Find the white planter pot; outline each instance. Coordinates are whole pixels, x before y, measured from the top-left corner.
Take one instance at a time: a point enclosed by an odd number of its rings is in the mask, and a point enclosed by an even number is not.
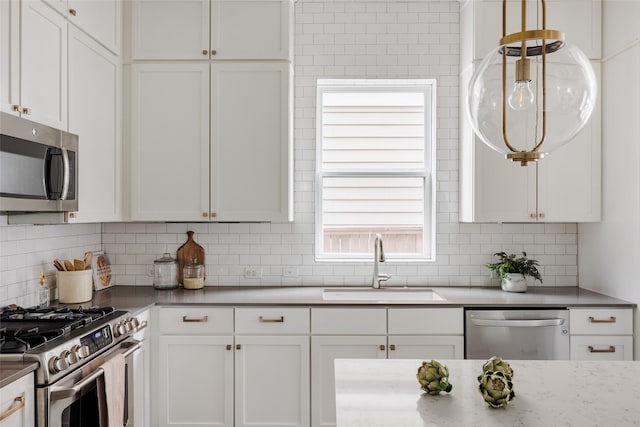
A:
[[[512,292],[526,292],[527,288],[527,282],[525,277],[523,274],[515,273],[509,273],[502,279],[501,283],[501,287],[503,291]]]

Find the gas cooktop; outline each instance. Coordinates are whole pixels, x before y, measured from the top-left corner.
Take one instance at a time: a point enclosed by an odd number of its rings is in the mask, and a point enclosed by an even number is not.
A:
[[[52,341],[63,337],[73,331],[87,327],[92,323],[108,316],[116,310],[112,307],[94,307],[73,309],[66,307],[44,307],[24,308],[16,306],[7,306],[0,311],[0,353],[22,353],[34,350]]]

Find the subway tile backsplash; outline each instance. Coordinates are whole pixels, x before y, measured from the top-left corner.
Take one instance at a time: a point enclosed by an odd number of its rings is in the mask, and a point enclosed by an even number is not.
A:
[[[8,226],[5,216],[0,216],[0,304],[13,303],[28,305],[35,303],[34,288],[38,283],[39,271],[44,269],[49,285],[55,286],[55,271],[51,263],[53,259],[78,257],[88,250],[103,249],[110,255],[116,285],[152,286],[152,278],[147,275],[148,267],[167,249],[174,257],[178,247],[186,241],[186,232],[193,229],[196,241],[207,250],[207,286],[318,286],[367,286],[371,281],[372,263],[318,263],[314,261],[315,98],[317,78],[437,78],[438,109],[437,134],[437,240],[436,261],[431,263],[383,263],[380,270],[394,275],[388,285],[467,286],[498,286],[482,265],[496,251],[525,252],[541,262],[545,286],[577,286],[577,224],[464,224],[458,222],[459,1],[333,0],[300,0],[295,3],[295,109],[294,114],[295,222],[291,224],[238,223],[116,223],[48,226]],[[262,268],[262,278],[246,279],[243,272],[247,266]]]

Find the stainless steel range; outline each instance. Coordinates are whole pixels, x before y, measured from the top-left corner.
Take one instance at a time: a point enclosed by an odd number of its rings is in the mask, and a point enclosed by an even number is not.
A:
[[[96,307],[71,309],[66,307],[24,308],[8,306],[0,314],[0,362],[19,361],[36,362],[40,365],[35,372],[37,404],[36,417],[38,427],[79,426],[98,426],[100,417],[98,399],[98,379],[103,373],[100,365],[118,352],[125,356],[126,370],[132,371],[131,355],[138,349],[138,343],[130,337],[146,325],[127,312],[116,310],[112,307]],[[129,411],[133,406],[125,383],[125,412],[122,426],[128,425]],[[131,377],[132,372],[125,372],[125,379]]]

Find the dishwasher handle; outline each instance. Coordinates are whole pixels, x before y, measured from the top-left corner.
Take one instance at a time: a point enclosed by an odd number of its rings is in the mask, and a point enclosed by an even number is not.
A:
[[[475,325],[479,326],[500,327],[536,327],[559,326],[563,325],[565,323],[565,319],[560,318],[538,319],[493,319],[471,318],[471,322]]]

